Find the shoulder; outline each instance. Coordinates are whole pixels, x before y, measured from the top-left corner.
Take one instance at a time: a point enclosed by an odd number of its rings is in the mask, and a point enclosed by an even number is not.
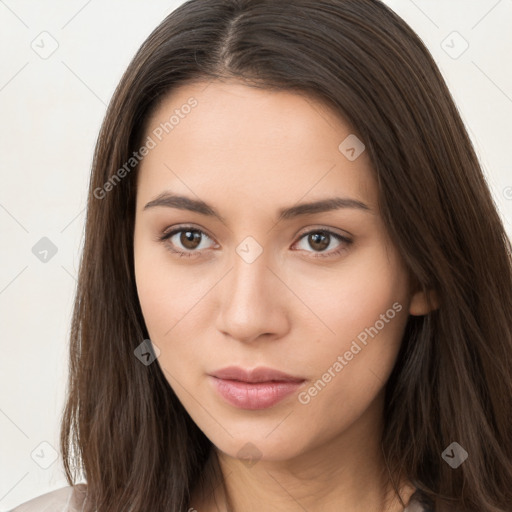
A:
[[[78,484],[74,486],[67,486],[44,494],[22,504],[13,509],[11,512],[81,512],[85,500],[86,490],[86,484]]]

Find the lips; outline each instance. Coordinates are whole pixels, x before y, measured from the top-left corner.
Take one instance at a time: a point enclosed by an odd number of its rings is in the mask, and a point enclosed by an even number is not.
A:
[[[216,391],[227,403],[238,408],[252,410],[269,408],[281,401],[301,387],[305,379],[289,375],[283,372],[269,368],[261,367],[250,370],[239,367],[227,367],[209,374],[211,384]]]
[[[250,370],[239,367],[231,366],[212,372],[210,375],[217,378],[227,380],[234,380],[244,382],[252,383],[269,382],[273,381],[278,382],[302,382],[306,379],[292,376],[280,371],[265,367],[260,367]]]

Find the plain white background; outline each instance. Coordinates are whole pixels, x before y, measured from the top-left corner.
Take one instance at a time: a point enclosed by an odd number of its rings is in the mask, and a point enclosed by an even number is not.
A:
[[[6,511],[31,498],[66,485],[58,452],[59,424],[65,395],[69,328],[85,215],[85,201],[94,145],[108,103],[121,75],[145,37],[182,1],[60,0],[45,1],[0,0],[0,167],[1,177],[0,200],[1,259],[0,272],[0,511]],[[512,167],[510,162],[512,102],[512,71],[509,60],[512,53],[512,0],[386,0],[387,4],[408,22],[429,48],[444,75],[474,143],[509,235],[512,231]],[[48,253],[38,257],[33,247],[45,237],[52,241]]]

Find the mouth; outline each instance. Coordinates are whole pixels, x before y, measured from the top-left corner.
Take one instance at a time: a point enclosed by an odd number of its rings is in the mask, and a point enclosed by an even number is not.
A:
[[[229,367],[209,373],[210,380],[217,393],[229,404],[238,408],[250,410],[265,409],[273,406],[300,388],[306,379],[290,375],[280,371],[265,367],[261,367],[250,370],[239,367]]]
[[[230,366],[210,373],[210,376],[225,380],[231,380],[249,383],[276,382],[302,382],[306,379],[300,377],[296,377],[277,370],[265,367],[260,367],[252,369],[246,369],[234,366]]]

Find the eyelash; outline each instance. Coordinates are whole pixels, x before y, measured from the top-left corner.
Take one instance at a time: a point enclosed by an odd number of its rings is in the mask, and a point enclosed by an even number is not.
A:
[[[175,234],[181,233],[187,231],[197,232],[202,234],[211,239],[204,231],[190,226],[178,226],[173,230],[158,237],[158,240],[164,244],[168,250],[175,254],[179,255],[179,257],[193,257],[200,252],[198,251],[180,251],[173,248],[168,242]],[[353,242],[352,240],[328,229],[314,229],[300,235],[298,242],[309,235],[319,233],[326,234],[333,237],[339,241],[344,243],[349,247]],[[320,252],[314,253],[313,258],[329,258],[337,256],[347,250],[347,247],[341,247],[328,253]]]

